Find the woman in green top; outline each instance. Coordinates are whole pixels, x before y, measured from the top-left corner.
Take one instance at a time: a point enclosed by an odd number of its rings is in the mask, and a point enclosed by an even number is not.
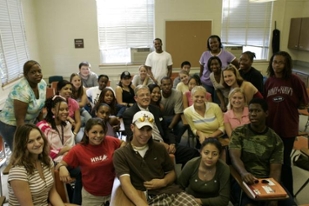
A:
[[[230,186],[229,179],[230,173],[229,166],[227,165],[221,160],[219,158],[222,148],[221,143],[215,138],[210,137],[206,139],[202,144],[200,152],[201,156],[193,159],[188,162],[183,169],[180,175],[178,182],[186,191],[189,194],[193,195],[197,199],[195,199],[200,205],[207,206],[223,206],[228,205],[230,197]]]

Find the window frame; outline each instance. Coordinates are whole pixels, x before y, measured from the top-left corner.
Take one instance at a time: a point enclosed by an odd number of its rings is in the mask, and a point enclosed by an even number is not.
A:
[[[264,2],[262,3],[250,2],[247,0],[222,0],[222,23],[221,36],[222,44],[226,44],[238,46],[243,46],[243,51],[251,51],[256,53],[256,60],[266,61],[269,57],[271,44],[271,30],[272,20],[273,2]]]
[[[2,87],[10,83],[19,79],[23,76],[23,65],[28,59],[29,55],[27,42],[25,28],[23,9],[21,0],[1,0],[1,4],[0,13],[1,11],[0,20],[1,22],[0,29],[0,79]]]
[[[132,64],[131,57],[130,48],[151,48],[153,44],[152,42],[154,38],[154,18],[155,0],[134,0],[130,1],[122,0],[96,0],[97,6],[98,29],[98,33],[100,56],[100,63],[104,65],[115,65]]]

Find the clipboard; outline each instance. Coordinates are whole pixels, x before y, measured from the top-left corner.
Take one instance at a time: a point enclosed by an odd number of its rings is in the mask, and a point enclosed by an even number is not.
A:
[[[286,197],[287,195],[286,191],[284,189],[277,181],[272,178],[260,178],[262,179],[257,179],[255,183],[251,185],[246,184],[248,183],[243,182],[244,187],[245,186],[255,199],[264,198],[273,198]]]

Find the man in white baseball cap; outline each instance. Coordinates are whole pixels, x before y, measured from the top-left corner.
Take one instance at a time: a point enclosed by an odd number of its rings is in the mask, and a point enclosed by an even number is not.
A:
[[[193,197],[185,193],[179,186],[175,184],[176,174],[174,168],[174,164],[163,144],[158,143],[152,139],[152,132],[154,121],[154,116],[149,111],[138,111],[133,117],[131,128],[133,135],[130,143],[123,147],[116,150],[113,159],[114,166],[122,188],[127,197],[136,205],[141,206],[149,206],[147,205],[166,203],[182,206],[186,205],[190,206],[194,206],[198,205],[195,201]],[[144,191],[147,196],[146,199],[139,196],[137,190]]]

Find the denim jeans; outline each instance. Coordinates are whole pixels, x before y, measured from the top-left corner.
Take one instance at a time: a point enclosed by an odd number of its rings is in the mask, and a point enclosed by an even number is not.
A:
[[[75,181],[75,185],[74,190],[73,190],[70,198],[72,203],[76,204],[81,205],[82,200],[82,196],[81,192],[82,188],[82,175],[79,167],[74,168],[68,167],[67,168],[69,172],[71,177],[76,179]]]
[[[9,125],[4,123],[0,121],[0,134],[5,142],[7,143],[11,151],[13,150],[13,143],[14,135],[16,130],[16,126]]]

